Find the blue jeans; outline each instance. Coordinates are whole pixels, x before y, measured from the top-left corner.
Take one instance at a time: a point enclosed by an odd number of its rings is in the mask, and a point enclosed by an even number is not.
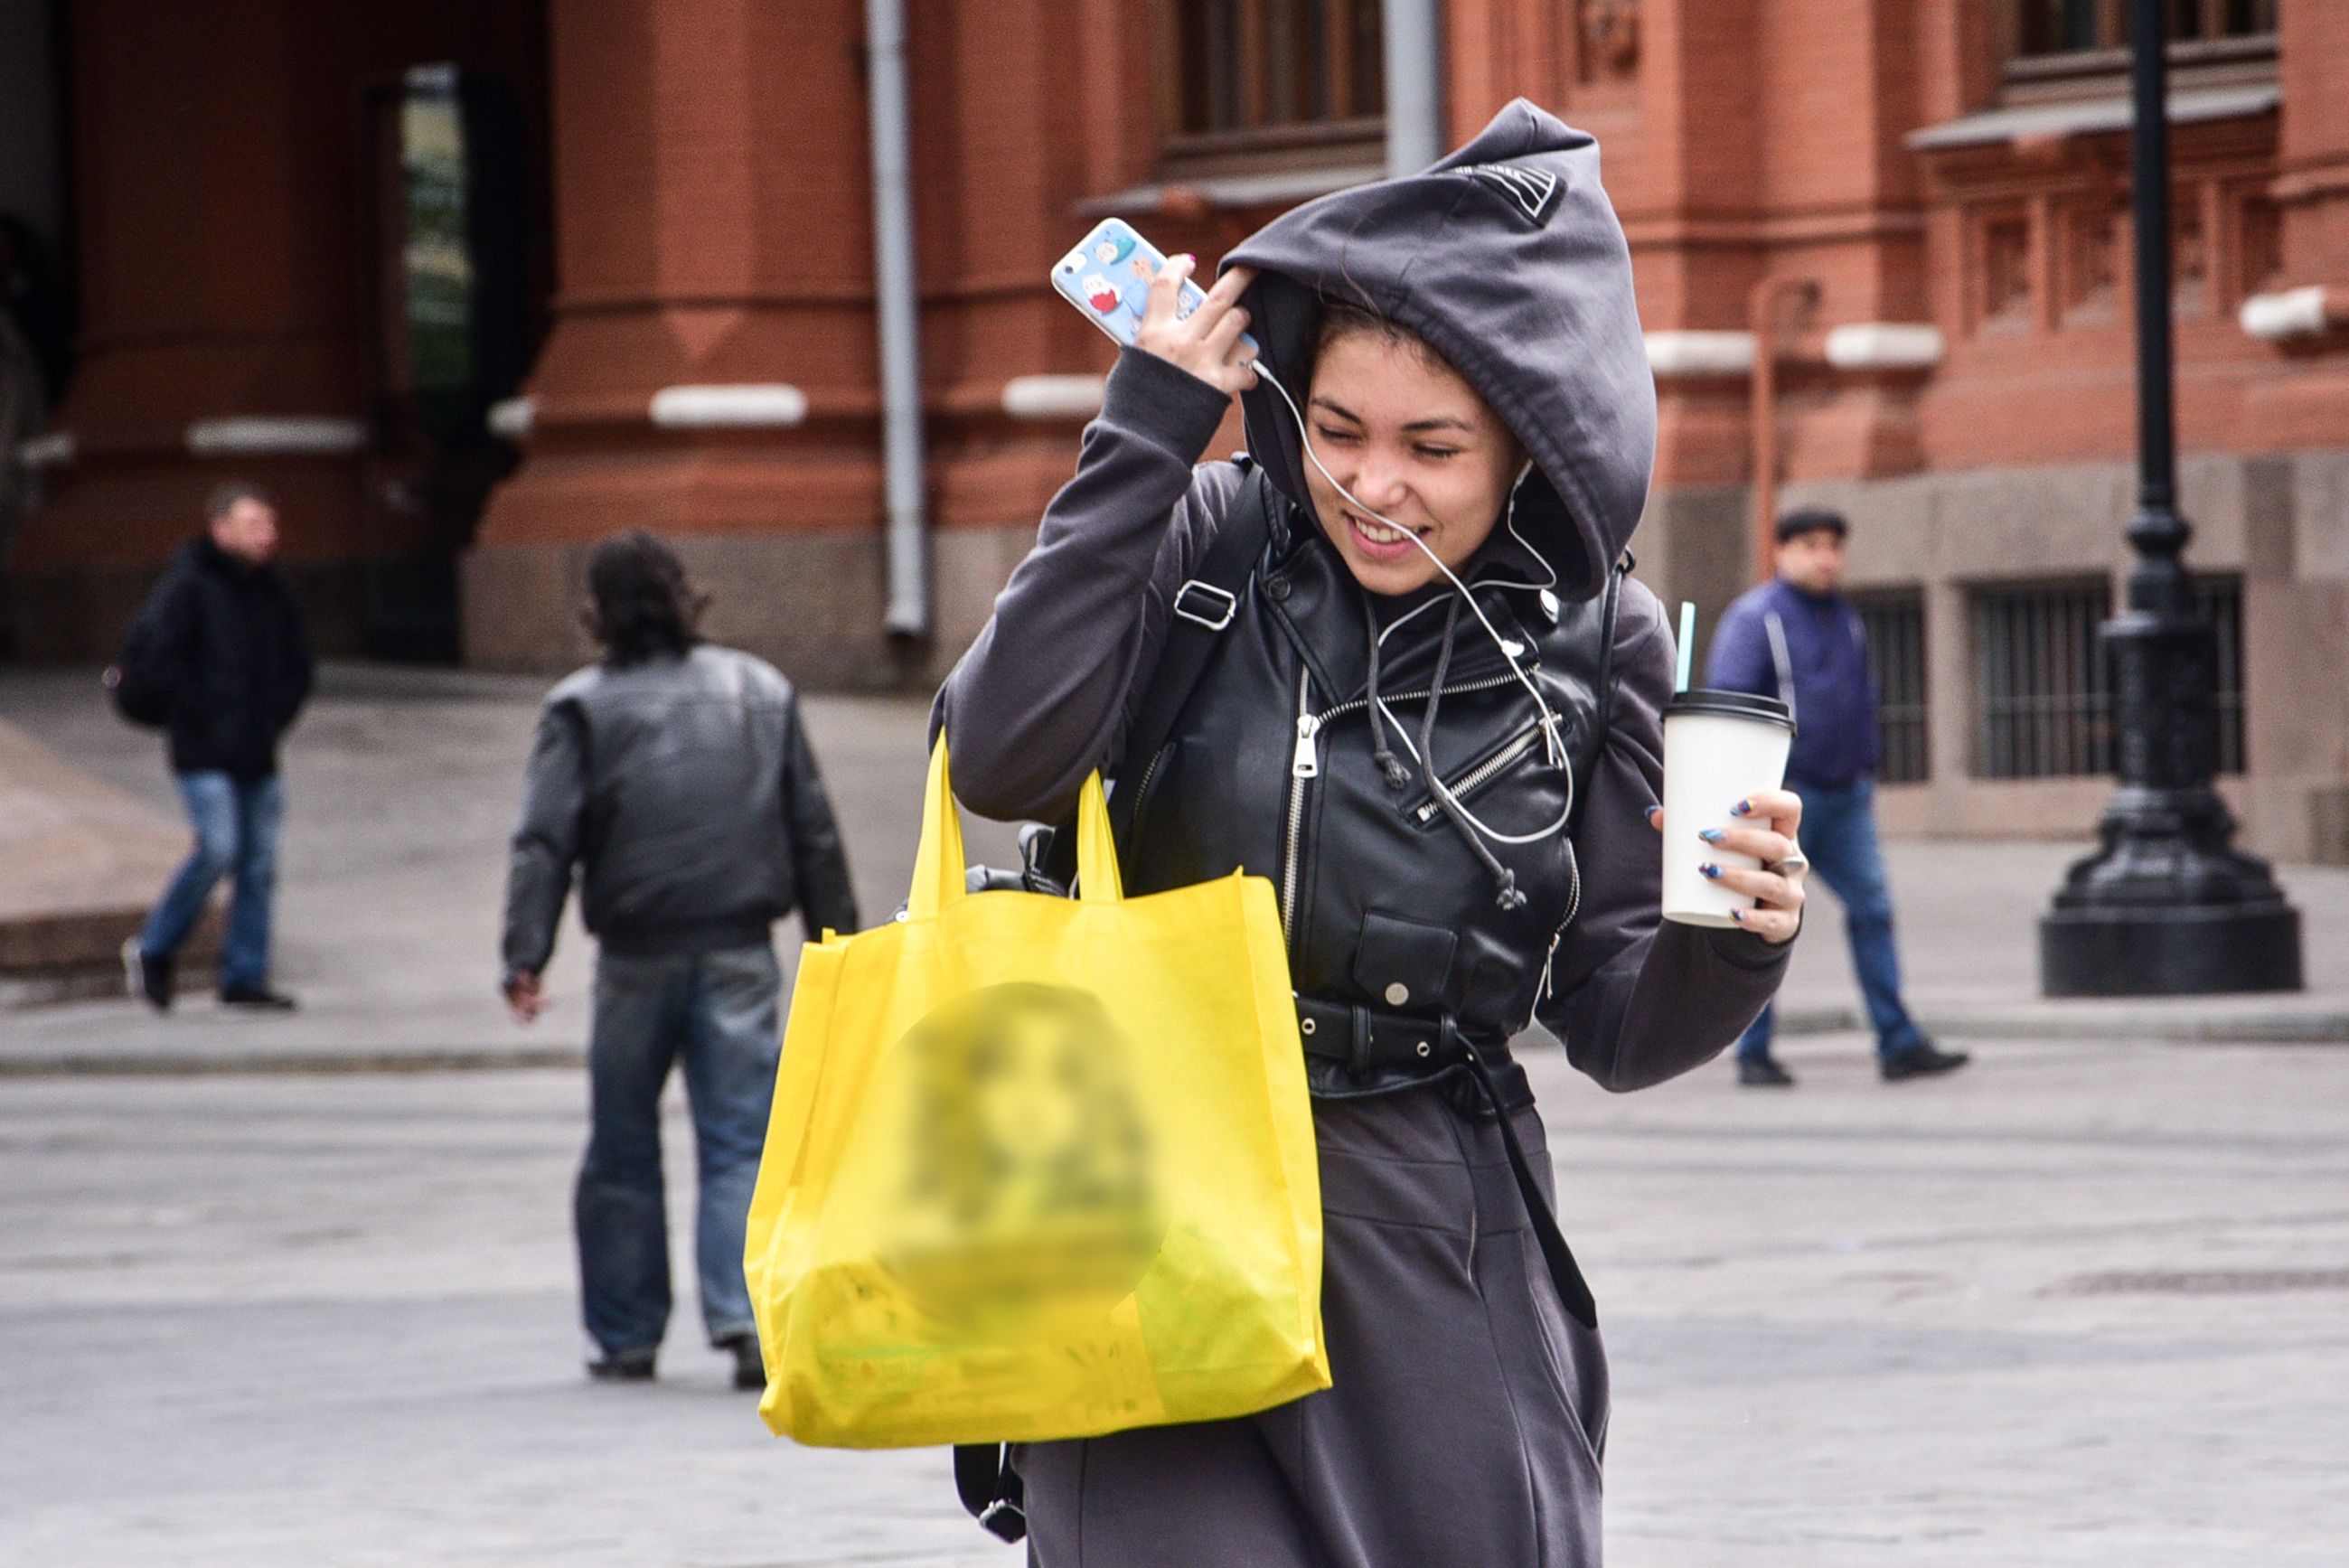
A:
[[[268,979],[271,919],[276,855],[283,814],[283,789],[277,776],[239,781],[222,771],[176,774],[177,786],[196,836],[195,846],[150,913],[140,936],[140,950],[146,958],[167,958],[175,954],[202,914],[209,894],[223,874],[233,872],[233,882],[220,973],[222,989],[263,987]]]
[[[695,1130],[698,1173],[696,1250],[701,1312],[712,1344],[755,1328],[743,1271],[746,1219],[765,1138],[778,1060],[779,964],[771,946],[764,945],[705,954],[639,958],[603,953],[597,960],[590,1043],[591,1134],[576,1188],[574,1209],[586,1329],[606,1354],[658,1345],[672,1305],[658,1103],[671,1068],[680,1057]]]
[[[1843,903],[1854,965],[1880,1056],[1889,1057],[1921,1043],[1924,1037],[1902,1004],[1893,909],[1873,814],[1874,783],[1864,779],[1839,789],[1796,786],[1805,804],[1800,846],[1811,861],[1814,880],[1825,885]],[[1767,1056],[1772,1037],[1773,1008],[1767,1006],[1737,1044],[1739,1057],[1751,1058]]]

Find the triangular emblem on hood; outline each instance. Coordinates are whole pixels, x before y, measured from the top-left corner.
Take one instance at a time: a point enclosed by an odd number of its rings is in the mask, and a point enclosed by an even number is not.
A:
[[[1485,163],[1451,169],[1448,172],[1473,178],[1498,191],[1534,225],[1543,224],[1557,207],[1562,184],[1555,173],[1509,164]]]

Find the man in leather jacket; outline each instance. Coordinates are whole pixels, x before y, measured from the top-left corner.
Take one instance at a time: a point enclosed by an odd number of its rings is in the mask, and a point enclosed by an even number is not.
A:
[[[542,978],[576,865],[586,926],[599,940],[589,1053],[592,1133],[577,1184],[575,1212],[586,1327],[603,1354],[589,1368],[599,1378],[649,1378],[671,1307],[657,1108],[671,1064],[682,1061],[700,1156],[697,1244],[701,1308],[711,1344],[733,1354],[739,1387],[765,1383],[741,1261],[746,1218],[767,1126],[778,1056],[781,976],[770,927],[797,909],[808,932],[855,930],[858,919],[841,841],[789,681],[762,660],[699,642],[693,630],[701,607],[673,551],[639,530],[604,542],[590,557],[588,623],[607,656],[557,685],[543,707],[512,846],[504,923],[504,992],[517,1022],[532,1023],[543,1006]]]

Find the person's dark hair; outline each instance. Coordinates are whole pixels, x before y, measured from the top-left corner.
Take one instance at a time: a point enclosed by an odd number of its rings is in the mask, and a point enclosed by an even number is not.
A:
[[[1842,514],[1826,509],[1804,508],[1784,513],[1776,521],[1775,531],[1776,542],[1783,545],[1798,537],[1816,532],[1830,532],[1839,540],[1847,538],[1849,531],[1847,521]]]
[[[698,641],[697,625],[708,601],[690,587],[681,561],[668,544],[647,530],[632,529],[599,542],[590,555],[585,574],[591,601],[584,617],[589,633],[605,646],[607,663],[623,666],[640,663],[659,654],[684,654]]]
[[[1360,304],[1324,299],[1315,343],[1316,357],[1331,343],[1342,337],[1359,335],[1373,336],[1415,352],[1432,363],[1444,366],[1442,356],[1421,336],[1390,317]]]
[[[203,514],[207,524],[216,522],[227,515],[240,501],[254,500],[274,511],[278,505],[274,497],[267,489],[250,481],[233,480],[215,484],[207,493]]]

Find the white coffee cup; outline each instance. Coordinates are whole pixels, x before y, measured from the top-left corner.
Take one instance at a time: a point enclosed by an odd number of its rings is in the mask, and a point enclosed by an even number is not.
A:
[[[1731,808],[1752,794],[1780,787],[1795,728],[1787,706],[1774,698],[1738,692],[1695,689],[1674,696],[1664,714],[1663,807],[1665,811],[1661,911],[1664,919],[1702,926],[1735,926],[1733,911],[1754,908],[1756,901],[1705,877],[1698,868],[1708,861],[1725,867],[1756,868],[1757,860],[1709,845],[1698,837],[1702,829],[1751,825],[1754,820],[1733,816]]]

